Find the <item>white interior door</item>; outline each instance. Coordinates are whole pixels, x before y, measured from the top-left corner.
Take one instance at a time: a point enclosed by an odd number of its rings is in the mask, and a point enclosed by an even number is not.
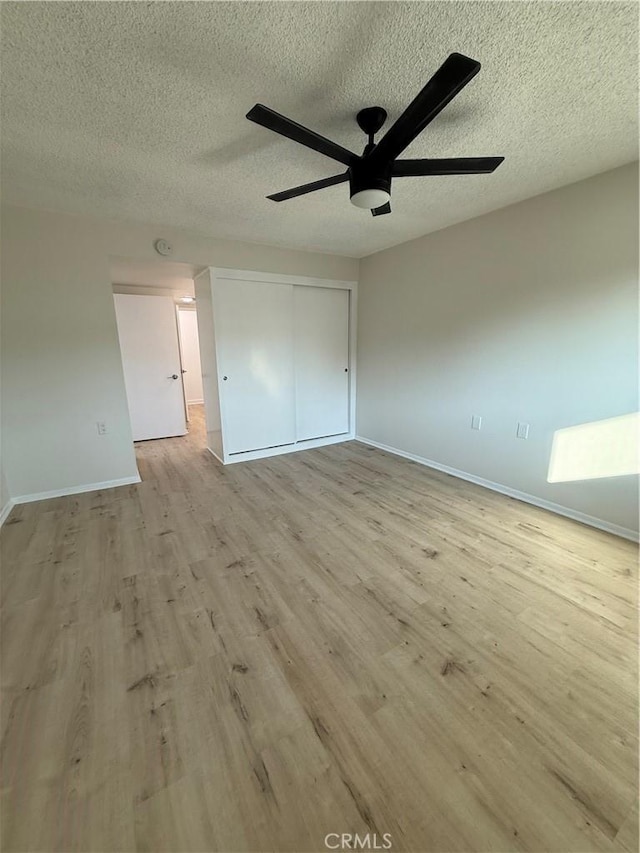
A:
[[[216,282],[213,309],[216,327],[218,366],[225,452],[231,454],[295,443],[294,357],[293,324],[293,285],[222,279]]]
[[[115,294],[114,298],[126,389],[134,441],[182,435],[186,433],[184,402],[175,305],[171,297],[122,294]]]
[[[198,318],[195,310],[178,308],[178,314],[183,374],[183,379],[187,405],[203,403],[203,388],[198,331]]]
[[[349,429],[349,291],[340,289],[316,287],[296,286],[294,290],[295,322],[296,439],[300,441],[346,433]]]

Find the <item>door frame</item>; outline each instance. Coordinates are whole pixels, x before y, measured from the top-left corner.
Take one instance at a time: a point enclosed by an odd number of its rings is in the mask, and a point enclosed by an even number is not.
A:
[[[290,275],[229,268],[210,267],[199,275],[209,274],[210,278],[211,293],[213,297],[213,313],[215,319],[215,283],[221,280],[240,280],[258,283],[285,284],[301,286],[342,289],[349,291],[349,337],[348,358],[349,380],[349,432],[340,435],[300,441],[282,446],[231,454],[225,453],[223,441],[222,458],[209,447],[210,452],[224,464],[229,464],[274,456],[311,448],[320,447],[355,439],[356,433],[356,392],[357,298],[358,282],[294,275]],[[220,412],[224,422],[224,411]]]

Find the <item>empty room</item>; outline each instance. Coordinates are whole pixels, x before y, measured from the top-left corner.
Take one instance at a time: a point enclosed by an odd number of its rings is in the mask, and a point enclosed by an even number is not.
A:
[[[1,2],[1,598],[1,849],[7,853],[318,853],[361,849],[417,853],[636,853],[638,846],[638,9],[637,2],[438,2],[5,2]]]

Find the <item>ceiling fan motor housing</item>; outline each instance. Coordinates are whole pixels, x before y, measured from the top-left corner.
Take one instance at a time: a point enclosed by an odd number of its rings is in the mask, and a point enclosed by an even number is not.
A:
[[[349,168],[350,197],[364,190],[374,189],[383,191],[390,195],[391,191],[391,163],[382,164],[373,169],[370,163],[364,162],[355,164]]]

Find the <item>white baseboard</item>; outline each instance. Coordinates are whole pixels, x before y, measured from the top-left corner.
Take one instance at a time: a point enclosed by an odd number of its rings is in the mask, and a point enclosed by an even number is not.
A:
[[[13,505],[22,504],[83,493],[97,491],[114,488],[127,485],[136,484],[141,482],[140,475],[102,482],[80,485],[61,489],[38,493],[34,493],[15,497],[12,500]]]
[[[5,505],[0,512],[0,528],[4,523],[8,517],[11,511],[15,504],[15,502],[13,499],[9,499]]]
[[[580,512],[512,488],[437,462],[375,441],[361,436],[356,436],[357,441],[439,471],[546,510],[618,536],[635,542],[639,541],[639,534],[635,531]]]

